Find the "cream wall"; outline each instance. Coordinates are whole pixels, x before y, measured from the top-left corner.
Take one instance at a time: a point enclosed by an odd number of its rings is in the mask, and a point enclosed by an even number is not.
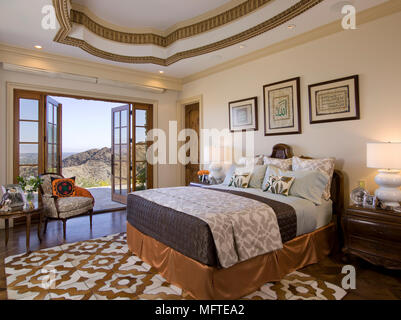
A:
[[[201,79],[185,84],[179,98],[182,99],[198,95],[203,95],[203,115],[204,127],[222,129],[228,127],[228,102],[258,95],[259,107],[259,130],[256,135],[255,148],[256,153],[270,153],[273,145],[277,143],[285,143],[292,146],[296,155],[305,155],[315,157],[336,157],[336,167],[345,173],[345,193],[357,185],[359,179],[367,179],[367,188],[372,191],[377,187],[373,180],[376,170],[366,168],[366,143],[370,141],[401,141],[401,44],[399,32],[401,28],[401,12],[363,25],[358,25],[357,30],[345,31],[323,38],[213,74]],[[309,125],[308,84],[359,74],[360,81],[361,120]],[[302,134],[271,137],[264,137],[263,110],[263,85],[295,77],[301,76]]]
[[[176,119],[176,110],[177,92],[168,90],[163,94],[154,93],[138,90],[121,88],[95,84],[73,80],[58,79],[17,72],[5,71],[0,68],[0,184],[10,183],[7,179],[6,163],[7,159],[7,125],[6,104],[7,98],[6,82],[41,86],[91,92],[91,96],[106,95],[121,96],[127,98],[132,97],[133,102],[140,100],[147,101],[151,101],[157,103],[157,126],[167,132],[168,126],[168,121]],[[176,185],[176,178],[178,170],[177,165],[159,165],[158,170],[158,186],[163,187]]]

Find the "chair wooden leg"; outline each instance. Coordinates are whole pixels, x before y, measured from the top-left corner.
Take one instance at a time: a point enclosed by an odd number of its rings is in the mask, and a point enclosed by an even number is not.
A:
[[[90,223],[90,229],[92,229],[92,222],[93,210],[91,210],[89,211]]]
[[[63,225],[63,237],[65,241],[66,239],[66,219],[62,219]]]
[[[47,231],[48,220],[49,220],[46,216],[45,218],[44,233],[44,235]]]

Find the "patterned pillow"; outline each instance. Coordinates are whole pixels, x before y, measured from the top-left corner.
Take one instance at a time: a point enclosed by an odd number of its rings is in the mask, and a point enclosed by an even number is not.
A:
[[[249,157],[243,157],[238,160],[238,165],[248,167],[250,167],[258,165],[263,165],[263,156],[261,155],[257,155],[259,156]]]
[[[278,176],[270,176],[263,190],[275,194],[281,194],[287,196],[289,195],[290,188],[293,183],[295,179],[294,177]]]
[[[266,165],[272,165],[281,169],[286,170],[291,170],[292,164],[292,160],[291,158],[287,159],[281,159],[273,158],[265,156],[263,159],[263,164]]]
[[[310,159],[304,159],[297,157],[292,157],[292,163],[293,171],[306,170],[316,170],[322,172],[327,175],[329,179],[322,197],[326,200],[329,200],[331,196],[330,192],[332,179],[334,172],[335,162],[334,158]]]
[[[238,188],[248,188],[249,182],[251,177],[251,173],[245,173],[235,172],[230,181],[229,186],[232,186]]]
[[[52,194],[57,197],[62,198],[75,196],[75,177],[71,177],[73,178],[63,179],[51,178],[52,188]]]

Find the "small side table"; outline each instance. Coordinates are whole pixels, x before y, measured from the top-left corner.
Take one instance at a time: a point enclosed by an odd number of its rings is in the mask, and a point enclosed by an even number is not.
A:
[[[355,206],[351,206],[345,212],[342,218],[342,222],[344,230],[345,242],[345,246],[343,250],[346,254],[357,256],[371,263],[391,269],[396,269],[401,270],[401,214],[396,212],[370,208],[366,208]]]
[[[0,219],[4,219],[5,223],[5,243],[7,247],[9,236],[9,219],[24,217],[26,218],[26,250],[28,254],[30,251],[30,236],[31,220],[31,216],[36,213],[39,213],[38,232],[37,232],[39,240],[42,241],[41,232],[41,227],[43,219],[43,211],[40,205],[35,204],[35,207],[32,209],[24,209],[16,211],[6,212],[0,212]]]

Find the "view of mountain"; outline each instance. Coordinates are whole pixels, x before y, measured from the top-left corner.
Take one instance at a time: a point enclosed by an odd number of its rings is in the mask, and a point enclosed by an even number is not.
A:
[[[111,186],[111,149],[106,147],[99,149],[91,149],[83,152],[75,153],[63,153],[62,168],[62,172],[65,177],[76,177],[76,185],[86,188],[105,186]],[[137,178],[137,188],[140,188],[146,182],[146,164],[143,162],[139,162],[139,158],[145,160],[146,156],[146,150],[145,145],[136,145],[136,158],[138,161],[136,166]],[[37,163],[37,154],[31,153],[20,154],[21,164],[33,164]],[[21,175],[25,177],[33,175],[38,176],[37,167],[31,167],[21,167]]]
[[[63,175],[67,177],[76,177],[76,184],[82,187],[87,187],[107,186],[111,184],[111,149],[106,147],[99,149],[93,149],[83,152],[73,154],[63,159]]]

